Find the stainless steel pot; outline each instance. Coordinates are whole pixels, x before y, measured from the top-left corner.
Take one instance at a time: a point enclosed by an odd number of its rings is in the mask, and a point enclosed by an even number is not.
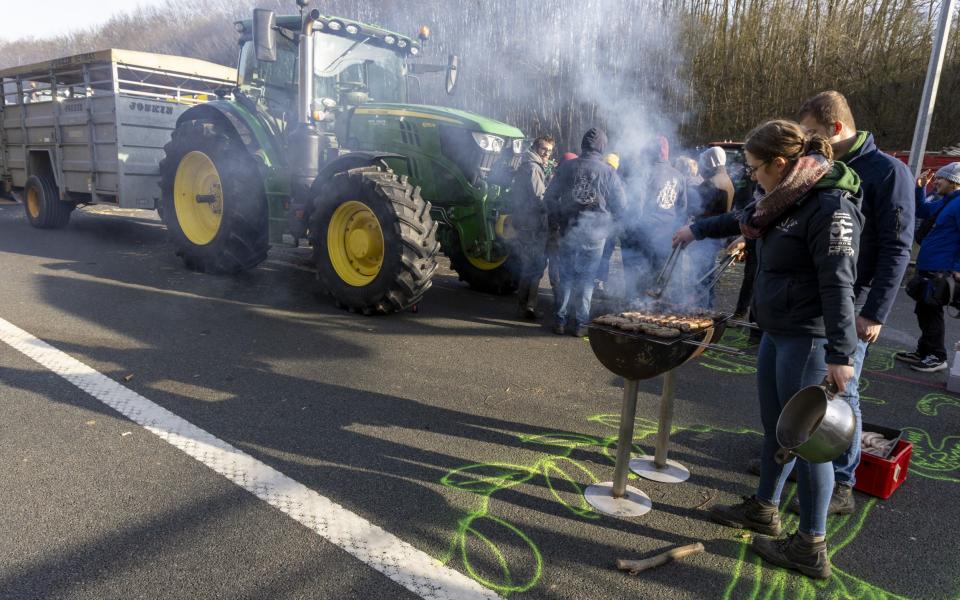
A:
[[[795,394],[784,407],[779,417],[776,431],[778,443],[781,447],[776,454],[776,460],[781,464],[788,462],[794,457],[800,457],[811,463],[830,462],[844,453],[850,446],[854,436],[856,423],[852,408],[848,402],[835,397],[838,391],[835,385],[824,380],[823,384],[805,387]]]

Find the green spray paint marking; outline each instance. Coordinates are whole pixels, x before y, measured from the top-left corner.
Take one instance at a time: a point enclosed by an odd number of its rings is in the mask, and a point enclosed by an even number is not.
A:
[[[917,410],[922,414],[929,416],[938,416],[940,406],[946,405],[960,408],[960,399],[954,396],[941,393],[932,393],[925,396],[919,400],[916,406]]]
[[[726,373],[747,375],[756,373],[756,359],[752,356],[734,356],[712,350],[706,350],[698,357],[696,364],[715,371]],[[749,333],[742,329],[726,329],[719,343],[729,347],[744,350],[750,346]]]
[[[904,427],[903,432],[903,437],[913,444],[910,472],[928,478],[947,482],[960,483],[960,436],[946,436],[938,443],[934,443],[929,433],[921,429],[912,427]]]
[[[874,343],[870,345],[862,367],[864,371],[882,372],[892,370],[895,365],[894,355],[899,350]]]
[[[870,381],[864,377],[861,376],[858,382],[859,399],[861,404],[865,403],[877,405],[885,405],[886,401],[882,399],[866,395],[864,393],[870,386]]]
[[[617,435],[598,437],[576,433],[554,432],[517,436],[522,442],[543,447],[545,455],[529,466],[506,463],[481,463],[462,466],[447,473],[440,482],[447,487],[472,494],[479,498],[474,508],[459,520],[448,550],[438,559],[445,565],[457,558],[471,578],[502,595],[528,591],[538,584],[543,574],[543,557],[535,542],[516,526],[489,512],[491,495],[543,476],[548,490],[556,501],[574,516],[585,519],[601,518],[584,499],[581,481],[598,482],[590,468],[569,457],[575,449],[596,447],[613,465]],[[741,541],[731,579],[724,589],[722,599],[780,600],[828,598],[832,599],[851,598],[865,600],[906,600],[835,567],[830,579],[816,582],[782,569],[773,569],[748,549],[749,543]],[[960,468],[960,436],[947,437],[938,445],[931,444],[928,433],[914,428],[905,428],[905,437],[914,443],[914,465],[910,468],[922,476],[945,481],[960,482],[960,478],[944,474]],[[871,498],[856,515],[834,516],[827,521],[827,536],[831,559],[858,536],[877,500]],[[696,425],[673,427],[672,432],[717,433],[761,436],[760,432],[748,428]],[[657,421],[636,418],[634,441],[640,441],[657,432]],[[602,413],[591,416],[586,420],[615,430],[619,428],[619,414]],[[785,530],[795,529],[799,522],[797,515],[784,513],[782,517]],[[781,504],[786,507],[794,492],[790,491]]]

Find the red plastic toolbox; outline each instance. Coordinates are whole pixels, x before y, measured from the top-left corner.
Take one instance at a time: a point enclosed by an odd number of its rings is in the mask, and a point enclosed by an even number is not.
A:
[[[861,453],[861,459],[856,471],[856,480],[855,489],[874,496],[884,499],[888,498],[903,482],[907,476],[912,449],[912,444],[900,438],[894,450],[887,459],[881,458],[865,452]]]

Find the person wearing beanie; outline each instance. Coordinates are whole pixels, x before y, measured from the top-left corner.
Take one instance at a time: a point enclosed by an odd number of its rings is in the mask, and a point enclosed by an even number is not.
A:
[[[925,219],[924,225],[917,231],[916,239],[920,246],[916,262],[917,273],[907,286],[907,292],[916,302],[915,312],[921,332],[916,349],[911,352],[898,352],[894,357],[909,364],[911,369],[921,372],[936,372],[948,369],[945,342],[945,328],[942,304],[931,301],[927,292],[937,280],[947,277],[960,281],[960,202],[955,201],[960,195],[960,162],[954,162],[941,168],[934,176],[935,197],[917,202],[916,217]]]
[[[549,229],[559,233],[560,274],[556,293],[554,333],[565,334],[568,318],[573,315],[574,326],[570,332],[577,336],[585,336],[590,315],[595,276],[600,262],[605,241],[624,211],[625,195],[620,179],[613,167],[604,160],[607,138],[605,132],[593,127],[583,136],[581,157],[566,161],[559,167],[544,196],[548,211]]]

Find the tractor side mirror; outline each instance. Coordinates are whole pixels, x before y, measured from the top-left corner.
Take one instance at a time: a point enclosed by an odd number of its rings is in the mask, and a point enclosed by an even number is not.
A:
[[[275,12],[264,9],[254,9],[253,38],[256,57],[259,62],[276,62],[277,58],[277,44],[275,34]]]
[[[457,86],[460,57],[458,55],[454,54],[449,56],[448,64],[446,72],[446,93],[452,96]]]

